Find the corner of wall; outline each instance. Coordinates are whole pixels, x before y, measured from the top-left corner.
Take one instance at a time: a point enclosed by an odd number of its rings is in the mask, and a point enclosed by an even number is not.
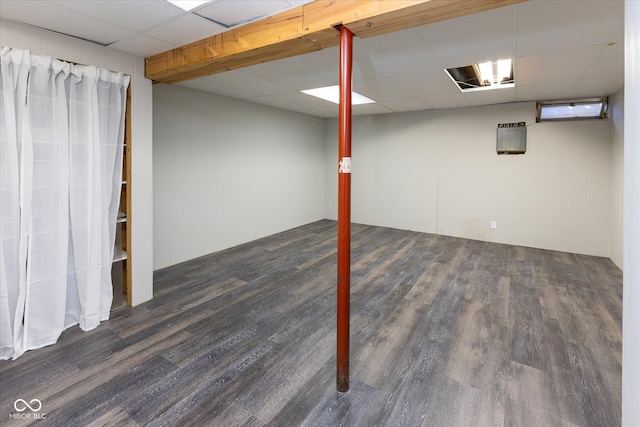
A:
[[[623,267],[623,211],[624,199],[623,195],[624,181],[624,89],[609,97],[609,113],[611,120],[611,142],[609,148],[609,180],[608,184],[609,192],[609,212],[608,216],[609,220],[609,257],[622,271]]]

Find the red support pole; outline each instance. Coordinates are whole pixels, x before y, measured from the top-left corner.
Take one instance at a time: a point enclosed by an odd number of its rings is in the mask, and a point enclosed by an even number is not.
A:
[[[353,35],[346,27],[340,26],[340,69],[339,73],[340,93],[339,116],[339,132],[338,195],[338,230],[337,253],[338,257],[337,266],[337,364],[336,379],[338,392],[347,392],[349,388],[349,329],[350,307],[350,228],[351,188],[351,136],[352,114],[352,41]]]

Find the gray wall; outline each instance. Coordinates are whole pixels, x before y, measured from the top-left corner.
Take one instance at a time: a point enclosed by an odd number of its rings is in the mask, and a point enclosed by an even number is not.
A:
[[[483,240],[608,257],[610,252],[609,166],[611,121],[535,123],[535,102],[361,117],[354,118],[352,161],[352,221],[357,222]],[[325,141],[326,187],[326,217],[336,219],[337,176],[337,121],[327,121]],[[527,153],[523,155],[497,155],[495,149],[497,123],[527,121]],[[490,221],[498,222],[495,230],[490,229]]]
[[[153,87],[154,104],[154,265],[157,269],[315,221],[324,218],[323,120],[300,114],[176,86],[159,85]]]

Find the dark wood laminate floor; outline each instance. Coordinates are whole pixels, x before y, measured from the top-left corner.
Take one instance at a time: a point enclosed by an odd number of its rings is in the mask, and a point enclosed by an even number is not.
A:
[[[343,395],[335,391],[335,332],[336,222],[325,220],[155,272],[155,299],[138,307],[117,309],[109,320],[90,333],[71,327],[56,345],[23,354],[17,361],[0,361],[0,414],[2,426],[28,424],[9,419],[16,398],[41,400],[46,419],[39,424],[66,426],[139,425],[144,426],[204,425],[213,426],[616,426],[621,419],[621,347],[622,273],[607,259],[360,225],[352,226],[351,391]]]

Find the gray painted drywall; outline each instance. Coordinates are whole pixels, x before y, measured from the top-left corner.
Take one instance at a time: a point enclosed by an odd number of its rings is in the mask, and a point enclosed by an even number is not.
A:
[[[535,123],[535,103],[516,103],[489,106],[359,117],[353,120],[352,179],[352,221],[467,238],[608,257],[610,242],[608,192],[611,121]],[[326,218],[336,219],[337,121],[329,120],[325,137],[326,189]],[[527,122],[527,152],[523,155],[496,155],[496,130],[498,123]],[[497,221],[497,229],[490,229],[490,221]]]
[[[164,267],[321,219],[324,215],[323,120],[309,116],[176,86],[154,85],[154,204],[155,226],[154,265],[156,269]]]

